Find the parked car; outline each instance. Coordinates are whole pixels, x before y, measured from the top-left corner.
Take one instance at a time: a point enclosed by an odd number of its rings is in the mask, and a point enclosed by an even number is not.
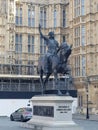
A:
[[[25,108],[20,108],[14,112],[10,115],[10,120],[12,121],[16,120],[19,121],[23,121],[21,122],[26,121],[27,121],[31,119],[32,117],[32,108],[28,107],[23,107]]]

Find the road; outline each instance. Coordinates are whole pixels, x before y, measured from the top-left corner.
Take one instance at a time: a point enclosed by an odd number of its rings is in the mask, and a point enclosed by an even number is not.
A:
[[[21,122],[9,121],[11,120],[7,117],[0,117],[0,130],[32,130],[28,128],[22,128],[21,126]],[[74,120],[76,124],[77,123],[81,128],[82,126],[83,130],[98,130],[98,121],[83,120],[81,120],[77,119],[79,120]]]
[[[23,128],[21,127],[21,123],[20,122],[10,121],[11,120],[7,117],[0,117],[0,130],[29,130],[31,129]]]
[[[83,130],[98,130],[98,121],[85,120],[81,120],[77,119],[79,120],[74,120],[76,124],[78,124],[81,128],[82,126]]]

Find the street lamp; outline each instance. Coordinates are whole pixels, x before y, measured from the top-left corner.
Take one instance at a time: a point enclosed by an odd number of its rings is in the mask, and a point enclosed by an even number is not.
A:
[[[88,104],[89,106],[88,102],[89,104],[88,99],[88,92],[89,84],[90,82],[88,76],[86,82],[87,82],[86,93],[86,103],[87,103],[86,107],[87,105],[86,110],[86,119],[89,119],[89,108]]]
[[[88,86],[86,89],[86,100],[87,104],[86,111],[86,119],[89,119],[89,114],[88,101]]]
[[[70,95],[68,90],[69,84],[69,80],[68,79],[70,78],[69,75],[65,75],[65,79],[66,89],[66,96],[69,96]]]

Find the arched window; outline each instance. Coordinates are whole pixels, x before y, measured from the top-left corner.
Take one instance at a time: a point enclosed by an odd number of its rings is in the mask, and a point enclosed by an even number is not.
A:
[[[35,26],[35,8],[33,7],[29,7],[28,5],[28,26],[33,27]]]
[[[20,7],[16,7],[16,25],[20,26],[21,24],[22,26],[22,8]]]
[[[66,27],[66,11],[67,10],[63,9],[63,27]]]
[[[40,23],[41,27],[46,28],[47,24],[47,13],[46,8],[40,8]]]
[[[15,41],[15,51],[18,53],[22,53],[22,34],[16,34]]]
[[[57,27],[57,12],[55,8],[54,13],[54,27]]]
[[[28,53],[34,53],[34,36],[30,35],[28,35]]]
[[[43,39],[42,38],[41,36],[40,39],[40,52],[41,54],[45,54],[46,52],[46,46],[45,42],[47,42]]]

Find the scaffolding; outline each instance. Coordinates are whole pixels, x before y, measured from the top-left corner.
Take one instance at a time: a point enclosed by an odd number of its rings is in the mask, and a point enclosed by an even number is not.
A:
[[[0,91],[33,91],[35,90],[34,81],[33,79],[35,79],[34,77],[30,78],[30,75],[34,75],[37,73],[34,65],[34,61],[31,61],[34,59],[32,55],[30,53],[30,55],[24,52],[18,53],[15,50],[15,36],[16,30],[15,19],[16,1],[17,0],[0,0],[0,76],[1,74],[0,83]],[[23,78],[24,75],[26,75],[26,78]],[[19,7],[20,5],[20,3],[16,3],[18,4]],[[6,77],[3,76],[5,75]],[[16,78],[13,77],[15,76]],[[21,79],[20,77],[21,75]],[[27,80],[27,84],[26,82]]]

